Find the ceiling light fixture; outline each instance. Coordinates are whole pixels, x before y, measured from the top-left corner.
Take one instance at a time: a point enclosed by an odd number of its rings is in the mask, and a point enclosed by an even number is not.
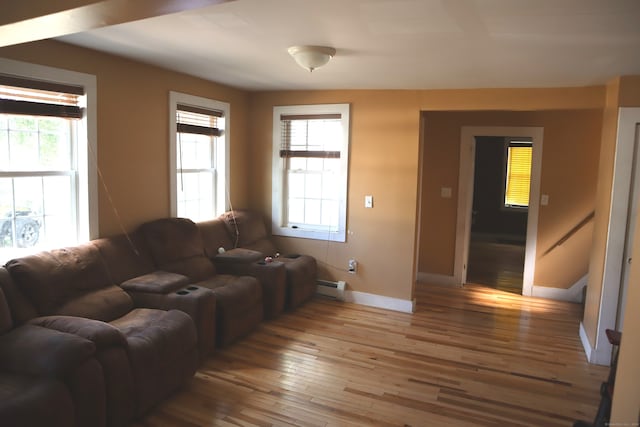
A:
[[[336,53],[336,49],[331,47],[319,46],[307,46],[293,46],[288,49],[288,52],[300,66],[312,72],[313,70],[326,64]]]

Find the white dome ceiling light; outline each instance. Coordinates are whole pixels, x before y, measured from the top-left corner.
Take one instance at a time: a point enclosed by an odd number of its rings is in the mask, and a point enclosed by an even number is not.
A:
[[[293,46],[288,49],[288,52],[300,66],[312,72],[313,70],[322,66],[329,62],[329,61],[336,53],[336,49],[331,47],[319,46],[307,46]]]

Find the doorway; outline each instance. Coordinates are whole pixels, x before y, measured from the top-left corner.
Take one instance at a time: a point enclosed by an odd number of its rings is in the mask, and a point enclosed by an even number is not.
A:
[[[464,284],[468,282],[468,263],[470,250],[473,204],[473,190],[475,166],[476,137],[499,135],[509,135],[513,137],[525,138],[531,142],[532,148],[530,192],[529,204],[527,212],[526,239],[524,258],[524,267],[522,277],[522,295],[531,296],[533,292],[533,278],[535,269],[539,204],[543,132],[543,128],[539,127],[472,127],[464,126],[461,131],[458,207],[456,234],[454,270],[454,279],[457,283]]]
[[[475,148],[472,213],[467,274],[467,283],[473,283],[517,294],[522,294],[530,180],[532,147],[530,138],[498,136],[477,136],[475,140]]]

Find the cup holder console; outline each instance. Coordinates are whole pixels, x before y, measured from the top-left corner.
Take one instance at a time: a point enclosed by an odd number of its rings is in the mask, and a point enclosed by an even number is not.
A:
[[[198,290],[199,288],[200,287],[191,285],[183,289],[176,291],[176,294],[181,295],[186,295],[188,294],[192,291]]]

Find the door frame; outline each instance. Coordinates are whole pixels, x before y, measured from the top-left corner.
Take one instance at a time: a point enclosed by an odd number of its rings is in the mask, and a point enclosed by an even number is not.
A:
[[[475,138],[481,136],[526,137],[532,140],[532,156],[530,194],[528,213],[522,295],[532,296],[536,255],[542,157],[543,127],[499,127],[477,126],[463,126],[461,130],[460,151],[460,161],[458,185],[458,201],[454,269],[454,276],[455,282],[462,285],[466,284],[472,216],[475,161]]]
[[[612,348],[606,336],[606,328],[614,329],[616,325],[622,276],[622,264],[624,260],[624,245],[626,236],[629,195],[631,184],[631,174],[633,162],[633,152],[636,135],[636,126],[640,121],[640,108],[634,107],[621,107],[619,111],[612,187],[608,229],[602,283],[602,289],[595,345],[588,354],[590,363],[610,365]]]

